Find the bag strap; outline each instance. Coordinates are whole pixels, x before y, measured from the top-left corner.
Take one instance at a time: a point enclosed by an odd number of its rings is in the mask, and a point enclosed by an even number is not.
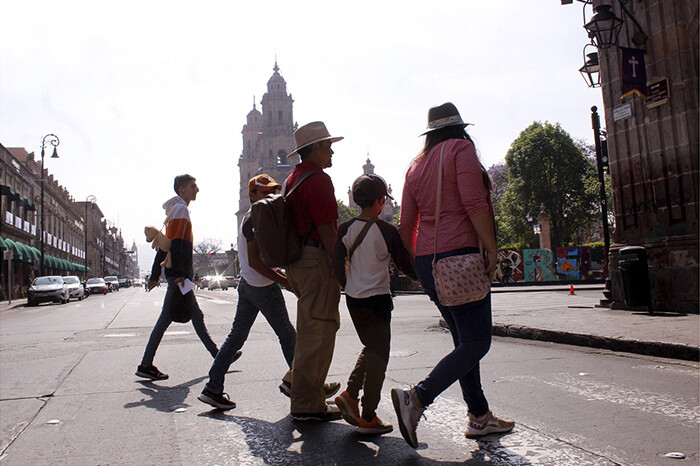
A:
[[[364,239],[369,229],[378,219],[375,217],[366,221],[366,223],[355,240],[348,253],[347,261],[350,261],[352,256],[354,252]]]
[[[435,220],[434,245],[434,255],[432,263],[434,265],[436,261],[437,249],[437,238],[441,207],[442,176],[443,164],[443,157],[444,149],[446,142],[441,145],[438,173],[437,193]],[[482,243],[479,237],[479,247],[480,253],[483,257],[483,248]],[[478,232],[477,235],[478,238]]]
[[[290,195],[308,178],[313,175],[322,171],[323,170],[311,170],[300,176],[299,180],[297,180],[296,184],[292,187],[288,193],[286,191],[287,185],[289,178],[285,179],[282,186],[281,193],[282,197],[286,199]]]

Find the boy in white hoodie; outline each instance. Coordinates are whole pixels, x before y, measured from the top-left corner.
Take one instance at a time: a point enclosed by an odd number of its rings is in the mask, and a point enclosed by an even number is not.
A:
[[[153,364],[154,357],[164,333],[172,322],[175,313],[183,313],[190,318],[198,336],[212,356],[216,357],[218,348],[211,338],[205,325],[203,315],[192,290],[183,295],[179,286],[186,279],[193,280],[193,241],[192,228],[188,208],[189,203],[195,199],[199,190],[194,177],[186,174],[175,177],[174,188],[177,195],[163,204],[166,214],[166,235],[171,241],[171,267],[164,270],[168,285],[161,313],[152,331],[141,362],[136,371],[137,376],[154,380],[163,380],[168,378],[167,374],[161,372]],[[151,276],[147,284],[149,292],[156,285],[161,272],[160,265],[165,257],[166,252],[159,250],[155,258]],[[241,354],[235,354],[236,360]]]

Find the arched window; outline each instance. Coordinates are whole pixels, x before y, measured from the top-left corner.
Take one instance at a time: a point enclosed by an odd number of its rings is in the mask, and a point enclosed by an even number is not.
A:
[[[281,165],[286,165],[288,164],[286,156],[287,154],[287,152],[283,150],[279,150],[277,155],[278,155],[279,162],[277,162]]]

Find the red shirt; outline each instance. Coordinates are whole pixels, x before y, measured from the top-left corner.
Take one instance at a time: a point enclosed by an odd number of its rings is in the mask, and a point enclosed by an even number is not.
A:
[[[332,223],[336,232],[338,215],[334,189],[330,176],[324,172],[320,172],[309,177],[294,191],[288,199],[295,221],[298,235],[302,237],[306,234],[310,227]],[[291,189],[302,174],[311,170],[322,170],[318,164],[310,161],[304,161],[297,165],[287,180],[287,190]],[[320,243],[320,237],[316,228],[313,228],[308,238],[314,239]]]

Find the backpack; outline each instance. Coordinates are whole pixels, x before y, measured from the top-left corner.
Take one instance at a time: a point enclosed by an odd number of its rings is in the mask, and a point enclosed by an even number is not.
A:
[[[288,178],[284,183],[280,194],[271,194],[251,205],[251,219],[256,243],[258,244],[262,261],[269,267],[283,267],[295,262],[300,258],[302,247],[302,240],[310,233],[311,229],[301,239],[297,233],[296,227],[291,210],[286,200],[306,179],[315,174],[321,172],[320,170],[312,170],[303,174],[290,191],[286,192]]]

